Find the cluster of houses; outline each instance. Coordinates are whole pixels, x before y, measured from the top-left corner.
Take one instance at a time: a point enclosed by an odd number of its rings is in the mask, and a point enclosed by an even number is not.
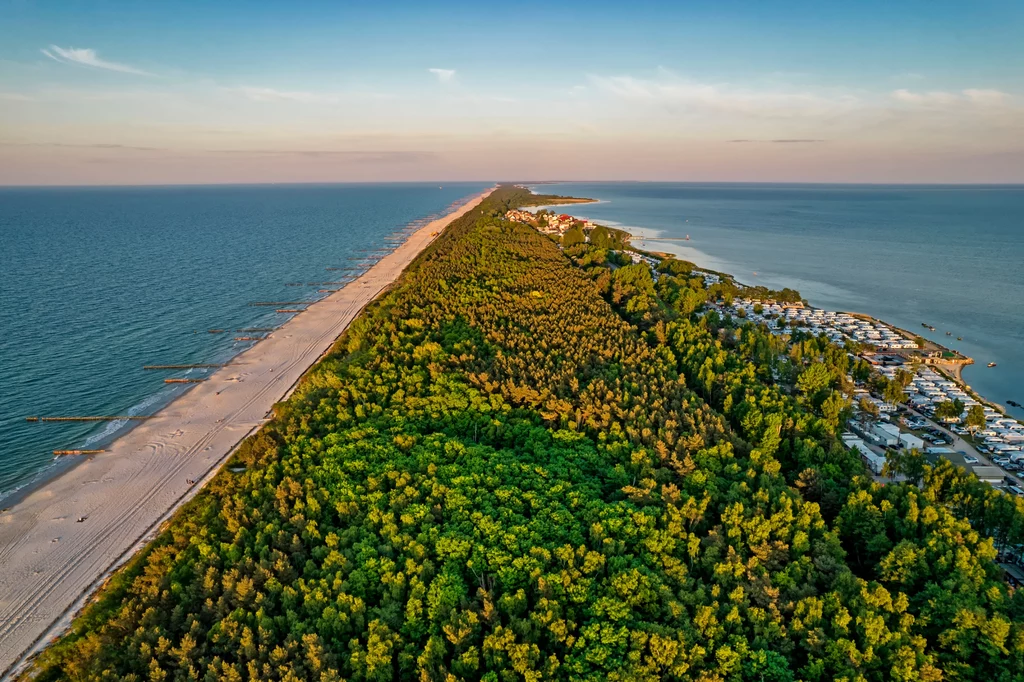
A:
[[[986,412],[986,426],[976,433],[976,438],[983,440],[978,449],[993,456],[993,461],[1001,463],[1024,463],[1024,425],[1016,420],[1005,416],[989,408]],[[1005,458],[1006,462],[999,462],[999,457]]]
[[[879,351],[862,355],[884,376],[893,381],[899,369],[910,369],[903,351],[914,350],[915,356],[928,354],[918,351],[916,342],[894,328],[880,322],[848,314],[807,307],[800,303],[784,303],[743,298],[732,303],[733,311],[753,321],[765,323],[773,334],[781,335],[794,326],[803,328],[816,335],[824,335],[841,346],[849,339]],[[885,453],[892,449],[917,449],[932,456],[946,456],[955,461],[962,455],[947,448],[930,446],[924,439],[887,420],[898,407],[870,394],[866,388],[858,388],[854,396],[855,405],[864,400],[875,405],[883,419],[876,422],[851,422],[850,431],[843,436],[844,444],[859,452],[870,470],[879,476],[886,461]],[[931,416],[940,404],[955,401],[963,403],[964,412],[959,419],[950,419],[952,429],[961,434],[967,433],[962,424],[968,410],[980,402],[958,384],[928,366],[917,368],[907,390],[909,406]],[[987,425],[978,432],[979,450],[992,456],[993,462],[1012,470],[1024,466],[1024,425],[1003,415],[992,407],[982,404]],[[995,485],[1001,484],[1003,472],[999,467],[979,465],[975,459],[971,468],[978,477]]]
[[[911,407],[927,412],[932,412],[941,403],[959,400],[964,404],[965,411],[979,402],[954,382],[928,367],[922,367],[913,377],[910,384],[905,388],[908,395],[908,403]],[[890,379],[894,379],[897,371],[897,367],[890,365],[875,368],[882,374]],[[994,414],[1000,414],[987,406],[986,410]]]
[[[656,269],[660,262],[657,258],[649,256],[633,251],[628,250],[624,252],[631,260],[635,264],[647,264],[651,269],[656,282],[658,278],[658,274]]]
[[[536,218],[533,213],[522,210],[514,209],[507,211],[505,218],[508,220],[526,224],[532,224]]]
[[[1024,463],[1024,425],[975,399],[958,384],[929,367],[921,367],[915,374],[906,389],[909,405],[924,414],[933,415],[938,405],[945,402],[960,401],[965,408],[960,417],[947,419],[951,424],[950,428],[960,434],[968,433],[962,423],[965,419],[967,411],[974,405],[981,404],[985,419],[985,426],[978,430],[974,437],[982,442],[976,444],[977,450],[992,456],[993,462],[1014,471],[1019,470],[1018,463]],[[868,440],[882,447],[894,447],[893,438],[897,447],[916,447],[926,453],[954,458],[957,453],[947,448],[923,448],[919,438],[910,434],[900,434],[897,426],[885,423],[878,423],[872,427]],[[891,413],[895,407],[872,396],[862,389],[857,390],[865,395],[858,396],[875,404],[881,413]],[[891,380],[896,378],[897,366],[882,366],[875,369]],[[872,460],[865,455],[865,460],[874,471]],[[972,467],[980,479],[979,466]],[[1001,483],[1001,475],[991,482]],[[890,437],[885,437],[884,433],[891,433]]]
[[[871,471],[877,475],[881,474],[886,461],[885,451],[879,452],[868,446],[868,442],[885,449],[896,449],[900,448],[924,450],[924,440],[911,433],[902,431],[897,425],[881,421],[868,426],[854,422],[851,426],[852,431],[842,434],[842,441],[847,447],[857,450]]]
[[[777,333],[781,333],[784,328],[795,323],[816,335],[824,334],[837,343],[842,344],[845,339],[852,339],[864,344],[883,350],[916,349],[916,343],[898,332],[893,328],[880,322],[860,318],[849,314],[808,307],[799,302],[788,303],[765,302],[749,299],[739,299],[732,304],[737,311],[742,309],[747,318],[765,322]]]
[[[541,233],[560,236],[573,227],[579,227],[584,230],[591,230],[595,225],[590,221],[585,219],[577,218],[567,214],[559,214],[547,213],[540,215],[521,210],[511,210],[506,213],[506,219],[535,226]]]

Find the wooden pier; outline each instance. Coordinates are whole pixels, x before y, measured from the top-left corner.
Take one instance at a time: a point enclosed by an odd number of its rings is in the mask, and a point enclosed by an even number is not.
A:
[[[305,309],[278,309],[274,311],[277,313],[284,313],[288,314],[304,312]]]
[[[206,381],[206,378],[168,378],[164,379],[164,383],[169,384],[188,384],[201,383]]]
[[[54,450],[53,453],[56,456],[86,455],[92,455],[107,452],[107,450],[101,449],[72,449],[70,450]]]
[[[166,370],[189,369],[209,369],[220,368],[226,365],[223,364],[170,364],[166,365],[147,365],[143,366],[143,370]]]

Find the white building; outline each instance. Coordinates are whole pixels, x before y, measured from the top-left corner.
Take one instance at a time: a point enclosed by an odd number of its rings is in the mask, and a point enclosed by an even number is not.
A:
[[[921,438],[910,433],[900,433],[899,437],[899,441],[905,449],[916,449],[923,452],[924,446],[924,442]]]

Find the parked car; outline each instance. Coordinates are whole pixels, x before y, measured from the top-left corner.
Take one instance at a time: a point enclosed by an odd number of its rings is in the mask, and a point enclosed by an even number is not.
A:
[[[965,463],[970,464],[975,464],[979,461],[976,457],[968,455],[964,455],[963,459]]]

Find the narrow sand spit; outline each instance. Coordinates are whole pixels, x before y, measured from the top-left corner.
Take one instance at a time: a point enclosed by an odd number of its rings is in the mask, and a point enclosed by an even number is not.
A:
[[[235,359],[111,445],[108,452],[97,455],[35,491],[0,516],[0,676],[14,675],[32,656],[68,627],[74,615],[103,581],[158,531],[160,525],[211,478],[240,441],[264,424],[274,404],[289,394],[304,372],[326,352],[365,305],[391,284],[442,228],[480,203],[490,190],[474,198],[454,212],[419,229],[408,240],[347,286],[314,304]]]

